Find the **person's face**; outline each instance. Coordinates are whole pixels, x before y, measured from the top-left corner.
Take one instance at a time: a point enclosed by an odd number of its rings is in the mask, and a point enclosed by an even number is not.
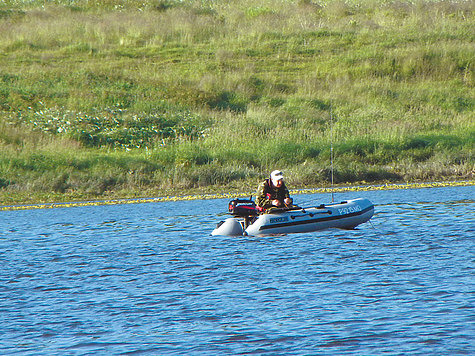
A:
[[[281,187],[283,183],[283,179],[280,179],[276,181],[276,187],[280,188]]]

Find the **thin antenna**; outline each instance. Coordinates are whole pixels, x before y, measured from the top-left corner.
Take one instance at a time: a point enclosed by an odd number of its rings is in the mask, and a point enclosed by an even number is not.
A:
[[[334,180],[334,175],[333,156],[333,121],[332,106],[330,109],[330,113],[331,133],[331,146],[330,150],[331,168],[331,198],[332,204],[334,201],[334,192],[333,188]]]

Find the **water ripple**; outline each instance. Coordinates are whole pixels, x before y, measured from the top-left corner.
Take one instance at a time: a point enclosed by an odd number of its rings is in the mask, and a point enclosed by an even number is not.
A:
[[[316,233],[266,237],[211,237],[210,233],[227,200],[168,202],[119,206],[85,207],[1,212],[0,229],[0,298],[1,354],[51,355],[56,354],[352,354],[471,354],[475,353],[473,339],[473,265],[474,197],[473,186],[405,191],[368,192],[366,196],[377,204],[373,222],[353,231],[330,230]],[[314,195],[302,195],[295,198],[308,203],[323,197]]]

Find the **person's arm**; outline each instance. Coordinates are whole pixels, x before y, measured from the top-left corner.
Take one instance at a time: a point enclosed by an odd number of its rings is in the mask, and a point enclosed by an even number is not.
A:
[[[290,195],[289,191],[285,185],[284,186],[284,202],[282,202],[288,205],[293,203],[293,199],[290,196]]]
[[[290,195],[289,191],[285,185],[284,188],[284,198],[289,198],[290,200]]]
[[[265,209],[270,207],[272,206],[272,202],[267,195],[266,188],[266,182],[262,182],[264,183],[261,183],[258,189],[258,194],[256,198],[256,202],[258,206]]]

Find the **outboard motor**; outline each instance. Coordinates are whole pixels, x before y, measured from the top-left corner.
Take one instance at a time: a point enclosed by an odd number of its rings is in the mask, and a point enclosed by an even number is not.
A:
[[[254,201],[250,199],[235,199],[230,201],[228,206],[228,210],[232,215],[240,217],[244,217],[257,216],[258,212],[257,207]]]
[[[255,217],[259,215],[258,209],[255,203],[252,199],[238,199],[238,198],[230,201],[228,205],[228,211],[233,217],[220,222],[212,233],[212,235],[235,236],[241,236],[244,234],[244,230],[249,226],[249,224],[255,220]]]

